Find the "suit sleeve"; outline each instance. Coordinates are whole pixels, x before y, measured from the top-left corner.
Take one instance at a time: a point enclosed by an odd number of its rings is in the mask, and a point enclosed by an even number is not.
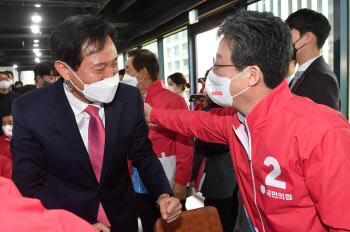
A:
[[[44,150],[40,142],[32,134],[29,129],[30,122],[26,120],[30,118],[29,114],[23,110],[26,106],[22,106],[15,100],[12,107],[13,119],[13,137],[11,141],[11,151],[13,155],[12,162],[13,160],[13,169],[12,178],[23,196],[40,199],[44,206],[48,201],[48,196],[44,192],[43,185],[47,170],[47,164],[45,159]],[[54,200],[49,202],[55,202]]]
[[[175,136],[176,150],[175,155],[176,153],[176,170],[175,177],[174,181],[179,184],[181,185],[185,185],[189,182],[191,178],[191,173],[193,160],[194,146],[193,148],[194,141],[194,137],[192,136],[181,134],[182,133],[175,132]],[[177,104],[176,108],[179,109],[183,109],[189,111],[186,103],[181,96],[181,100],[183,101],[178,101]]]
[[[228,127],[232,127],[232,125],[227,125],[226,121],[227,117],[233,117],[233,111],[229,110],[225,107],[218,109],[214,109],[209,112],[198,111],[178,110],[152,109],[150,117],[151,122],[171,130],[190,136],[194,136],[203,141],[215,143],[228,144],[228,140],[227,131]]]
[[[329,231],[350,231],[350,207],[349,209],[350,201],[350,184],[349,180],[350,172],[350,157],[349,153],[350,147],[350,132],[348,128],[333,128],[322,137],[319,137],[319,143],[313,147],[309,148],[311,152],[310,160],[304,162],[304,168],[305,182],[312,198],[321,221],[329,228]]]
[[[140,94],[138,90],[139,95],[138,100],[138,117],[135,134],[134,140],[130,151],[129,158],[132,162],[132,167],[133,165],[137,169],[146,188],[156,201],[161,194],[168,193],[173,195],[173,193],[161,163],[160,162],[152,148],[152,144],[148,137],[148,127],[145,120],[144,111],[144,104]]]

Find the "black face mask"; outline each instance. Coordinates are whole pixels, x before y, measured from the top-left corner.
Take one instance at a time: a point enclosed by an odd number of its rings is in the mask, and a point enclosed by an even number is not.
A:
[[[304,33],[298,40],[293,43],[293,51],[292,60],[296,60],[296,55],[297,51],[306,45],[307,44],[305,44],[297,49],[295,48],[295,44],[301,39],[305,36],[306,33]]]
[[[44,80],[43,85],[43,86],[47,86],[53,84],[51,83],[50,83]]]

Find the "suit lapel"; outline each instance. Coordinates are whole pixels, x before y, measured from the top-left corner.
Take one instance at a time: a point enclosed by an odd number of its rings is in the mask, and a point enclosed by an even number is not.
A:
[[[119,145],[115,143],[119,143],[118,139],[117,139],[120,128],[120,121],[122,112],[123,104],[122,102],[118,101],[118,95],[119,91],[117,91],[117,92],[114,99],[111,103],[107,104],[104,105],[105,115],[105,147],[104,151],[103,164],[101,174],[100,184],[102,184],[104,180],[104,178],[112,162],[112,157],[115,152],[114,149],[119,146]]]
[[[306,79],[310,72],[311,73],[320,63],[325,62],[323,56],[321,56],[314,60],[310,65],[304,72],[300,77],[298,81],[295,84],[291,90],[292,93],[296,93],[295,92],[303,81]]]
[[[89,174],[91,176],[97,180],[93,171],[90,161],[89,156],[84,144],[78,127],[76,121],[75,116],[73,112],[66,96],[64,92],[63,85],[63,77],[55,83],[54,93],[52,98],[50,102],[51,109],[49,110],[49,114],[53,122],[57,128],[60,132],[60,136],[65,139],[69,150],[72,155],[76,156],[80,156],[79,160],[81,160],[80,164]]]

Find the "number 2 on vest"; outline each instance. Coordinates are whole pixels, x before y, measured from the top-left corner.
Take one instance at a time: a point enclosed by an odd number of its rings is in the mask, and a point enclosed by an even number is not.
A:
[[[280,165],[276,159],[272,157],[267,157],[264,162],[265,165],[268,166],[272,165],[275,168],[266,176],[265,181],[265,185],[266,185],[283,189],[286,189],[286,182],[280,181],[275,179],[281,174],[281,172]]]

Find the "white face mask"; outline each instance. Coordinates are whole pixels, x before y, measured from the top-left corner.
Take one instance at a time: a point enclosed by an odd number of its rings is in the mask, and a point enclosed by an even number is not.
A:
[[[66,64],[67,66],[70,70],[80,82],[84,85],[84,89],[82,90],[76,87],[72,81],[70,81],[74,87],[84,95],[86,99],[87,99],[92,102],[110,103],[114,98],[119,82],[119,75],[118,73],[112,77],[99,81],[94,83],[88,84],[83,83],[77,75],[72,71],[70,67]]]
[[[12,82],[10,79],[9,81],[3,80],[4,81],[0,81],[0,89],[8,89],[12,83]]]
[[[13,127],[12,125],[5,125],[1,127],[3,128],[2,129],[4,133],[7,137],[12,137],[12,133]]]
[[[167,86],[167,89],[173,92],[175,92],[175,88],[172,86]]]
[[[205,85],[205,91],[212,101],[219,105],[224,106],[232,107],[232,103],[233,99],[234,98],[238,96],[250,88],[251,87],[248,87],[234,96],[231,96],[230,89],[230,85],[232,80],[239,76],[249,69],[251,67],[249,67],[231,79],[227,77],[221,77],[217,75],[211,69],[207,77]]]
[[[132,86],[136,87],[139,82],[138,82],[137,78],[136,78],[139,73],[136,73],[138,74],[134,77],[130,76],[132,75],[126,74],[125,74],[123,79],[122,82],[122,83],[127,84],[131,86]]]

